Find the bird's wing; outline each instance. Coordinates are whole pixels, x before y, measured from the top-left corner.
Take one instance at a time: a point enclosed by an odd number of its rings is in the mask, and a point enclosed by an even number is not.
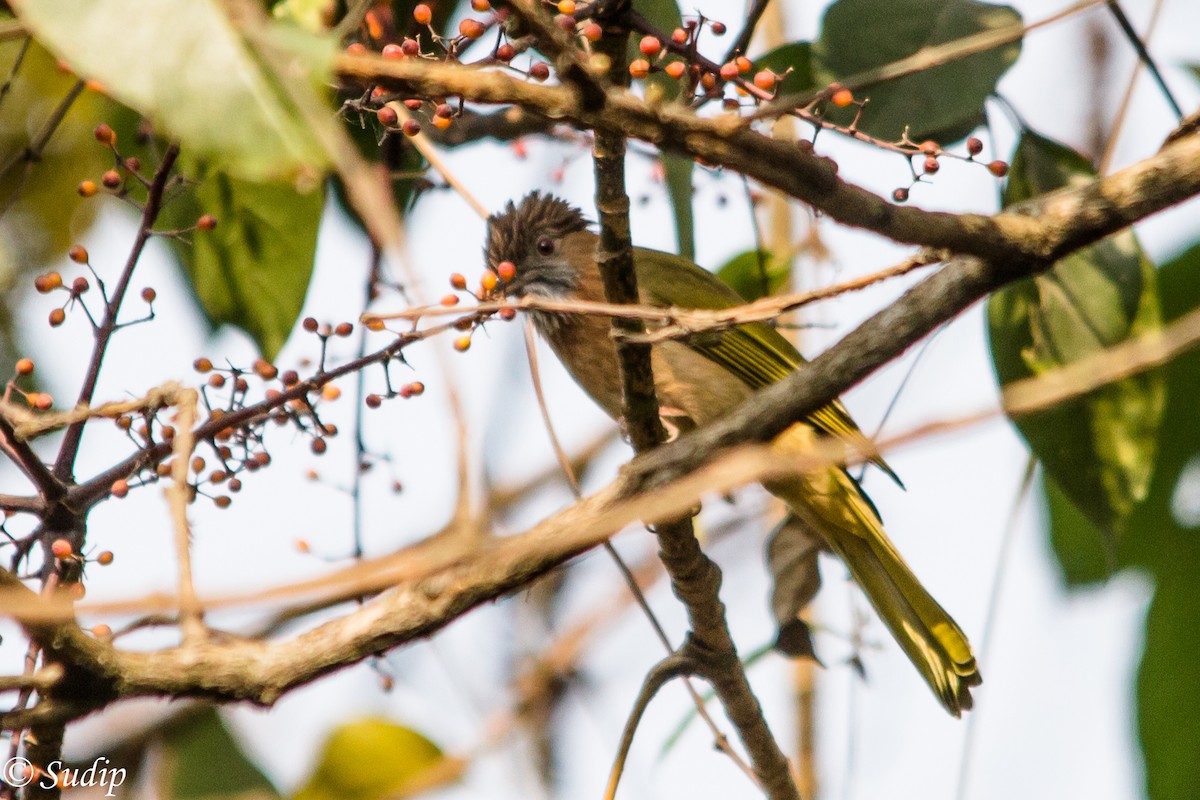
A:
[[[805,360],[790,342],[773,327],[765,323],[751,322],[726,330],[699,333],[683,340],[687,345],[732,373],[754,390],[763,388],[785,377]],[[645,302],[658,306],[673,306],[685,308],[722,309],[746,303],[743,299],[713,274],[678,256],[639,248],[635,259],[639,288]],[[839,399],[809,415],[809,422],[819,430],[853,444],[869,445],[869,441],[854,422]],[[902,482],[882,457],[876,456],[870,460],[902,486]],[[659,268],[648,268],[657,261]]]

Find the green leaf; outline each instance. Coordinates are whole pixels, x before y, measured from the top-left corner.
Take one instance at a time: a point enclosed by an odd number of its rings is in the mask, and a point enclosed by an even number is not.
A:
[[[1021,17],[1012,7],[967,0],[838,0],[826,10],[816,52],[823,82],[845,80],[915,54],[927,47],[944,44],[970,35],[1021,23]],[[944,145],[962,138],[983,122],[984,100],[993,93],[1001,76],[1016,60],[1022,46],[1017,42],[874,86],[864,93],[870,99],[859,122],[859,128],[882,139],[897,140],[908,125],[914,141],[933,139]],[[832,118],[850,122],[853,109],[828,110]]]
[[[718,277],[747,301],[753,301],[765,296],[777,294],[787,286],[790,273],[790,262],[767,251],[757,250],[749,250],[737,255],[724,265],[717,272]]]
[[[798,41],[779,46],[755,59],[753,72],[757,72],[763,69],[768,69],[778,75],[785,75],[779,83],[779,93],[798,93],[814,89],[817,85],[813,57],[813,47],[810,42]]]
[[[36,38],[80,74],[101,82],[109,94],[153,120],[157,128],[179,139],[192,156],[210,160],[231,174],[249,180],[318,180],[329,161],[319,140],[294,107],[290,92],[311,91],[315,99],[319,84],[327,79],[336,44],[310,35],[293,26],[263,21],[252,43],[232,21],[219,0],[49,0],[13,0],[18,16]],[[287,75],[277,75],[268,64],[287,61]],[[263,56],[267,48],[276,59]]]
[[[694,164],[693,160],[671,153],[663,153],[661,157],[665,175],[665,179],[675,218],[678,254],[690,260],[695,260],[694,243],[694,221],[692,201],[693,189],[692,177]]]
[[[1195,634],[1200,613],[1200,514],[1200,414],[1196,413],[1196,393],[1200,383],[1200,351],[1190,350],[1165,366],[1168,401],[1163,421],[1164,435],[1148,497],[1131,515],[1120,553],[1123,564],[1141,566],[1156,580],[1156,592],[1147,617],[1144,650],[1137,678],[1138,731],[1146,768],[1147,795],[1154,800],[1182,800],[1195,797],[1195,788],[1200,785],[1200,683],[1200,638]],[[1159,280],[1165,321],[1169,323],[1200,308],[1200,244],[1160,268]]]
[[[300,313],[312,273],[319,224],[324,203],[324,189],[318,188],[303,194],[287,183],[259,183],[242,180],[188,159],[180,169],[197,184],[187,198],[177,199],[167,208],[169,218],[180,227],[193,224],[199,213],[213,214],[219,223],[213,231],[195,231],[190,243],[176,247],[193,290],[208,318],[215,325],[226,323],[239,327],[254,339],[266,359],[272,360],[288,337]]]
[[[1116,555],[1112,540],[1098,529],[1071,501],[1052,479],[1043,473],[1042,486],[1048,512],[1050,541],[1064,582],[1069,586],[1083,586],[1103,583],[1116,571]]]
[[[325,743],[318,765],[307,783],[293,796],[293,800],[381,800],[406,794],[418,783],[426,785],[427,776],[441,765],[451,762],[436,745],[420,733],[382,718],[366,718],[337,727]],[[443,784],[457,776],[452,768]]]
[[[164,731],[162,761],[159,772],[159,796],[174,800],[232,798],[239,800],[267,800],[281,796],[265,776],[246,756],[225,726],[216,710],[210,708],[197,714],[189,715],[179,724],[170,726]]]
[[[1094,354],[1161,326],[1155,271],[1131,233],[1126,230],[1059,261],[1050,271],[997,292],[988,301],[987,314],[993,363],[1001,385],[1040,374]],[[1148,494],[1165,396],[1162,372],[1152,371],[1110,384],[1084,397],[1013,420],[1050,477],[1080,511],[1114,542],[1127,515]],[[1004,199],[1007,205],[1075,181],[1087,180],[1091,173],[1086,160],[1064,146],[1026,131],[1018,145]]]

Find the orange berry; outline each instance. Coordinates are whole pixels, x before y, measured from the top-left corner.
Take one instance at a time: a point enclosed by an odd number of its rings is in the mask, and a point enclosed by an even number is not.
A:
[[[636,79],[644,79],[649,75],[650,69],[650,63],[644,59],[636,59],[629,64],[629,72],[632,77]]]
[[[639,47],[640,52],[648,58],[652,58],[658,54],[662,48],[662,44],[658,38],[651,35],[647,35],[640,40]]]
[[[71,556],[73,552],[73,548],[71,544],[67,539],[59,538],[52,543],[51,550],[54,556],[59,559],[65,559]]]
[[[932,140],[926,140],[919,145],[918,150],[927,155],[935,155],[939,153],[941,149],[938,143]]]
[[[203,214],[197,221],[196,226],[199,230],[207,232],[214,230],[217,225],[217,219],[212,214]]]
[[[734,60],[740,74],[747,74],[752,70],[753,64],[750,59],[744,56],[739,56]]]
[[[849,106],[854,100],[853,94],[849,89],[841,88],[833,93],[831,97],[831,101],[833,105],[839,108]]]
[[[22,358],[17,360],[15,367],[16,373],[21,376],[27,376],[33,373],[35,366],[33,361],[28,358]]]
[[[310,546],[307,540],[303,539],[297,539],[294,543],[295,549],[299,552],[305,554],[310,553]]]
[[[125,497],[128,493],[130,487],[126,479],[119,479],[114,481],[110,488],[110,492],[114,497],[121,498]]]
[[[717,78],[715,74],[711,72],[705,72],[701,75],[700,84],[706,90],[711,91],[715,89],[717,82]]]
[[[450,277],[450,283],[452,287],[458,290],[465,290],[467,283],[465,276],[460,273],[453,273]]]
[[[422,382],[416,381],[408,384],[404,387],[408,389],[409,395],[414,396],[421,396],[425,390],[425,386]]]
[[[86,198],[94,196],[98,190],[98,186],[94,181],[88,180],[84,180],[79,183],[77,187],[77,191],[79,195]]]
[[[512,320],[516,315],[516,309],[508,306],[499,309],[499,316],[504,320]]]
[[[354,42],[347,46],[345,51],[347,55],[356,56],[361,56],[366,54],[367,52],[366,46],[359,42]]]
[[[465,335],[459,337],[455,340],[453,345],[456,350],[460,352],[464,352],[470,348],[471,342],[471,335]]]
[[[328,446],[326,440],[322,438],[317,438],[312,441],[310,447],[312,452],[317,455],[320,455],[326,452]]]
[[[32,398],[32,403],[35,408],[41,411],[49,411],[53,406],[53,399],[51,395],[46,393],[38,393]]]
[[[452,119],[449,117],[435,115],[432,119],[434,127],[440,130],[447,130],[452,124]]]
[[[599,24],[590,21],[582,30],[582,34],[589,42],[597,42],[603,37],[603,30]]]
[[[56,308],[51,310],[48,317],[49,324],[53,327],[61,326],[65,320],[65,311],[61,308]]]
[[[278,369],[265,359],[259,358],[255,362],[253,366],[255,373],[265,380],[273,380],[278,374]]]
[[[143,301],[149,304],[154,302],[156,299],[156,290],[150,287],[147,287],[142,289],[141,296]]]
[[[987,169],[996,177],[1003,177],[1007,175],[1009,167],[1007,163],[1001,160],[994,160],[987,165]]]
[[[681,61],[675,61],[667,64],[664,68],[665,72],[673,79],[679,79],[684,76],[686,69],[686,65]]]
[[[96,625],[91,628],[91,633],[98,638],[104,638],[112,635],[112,630],[109,625],[101,623]],[[67,778],[67,773],[63,772],[58,776],[60,780]]]
[[[325,384],[321,389],[322,398],[328,401],[335,401],[340,397],[341,393],[340,388],[333,384]]]
[[[97,556],[96,561],[99,565],[105,566],[110,565],[114,560],[114,554],[110,551],[101,551]]]
[[[495,289],[498,282],[497,274],[490,270],[486,270],[481,277],[481,286],[485,292],[490,292]]]
[[[343,338],[348,337],[353,331],[353,324],[348,322],[343,322],[334,327],[334,334]]]
[[[737,64],[734,62],[729,62],[720,66],[720,75],[723,80],[733,80],[737,78],[739,74],[739,70]]]
[[[478,13],[484,13],[492,9],[489,0],[471,0],[471,8]]]
[[[229,508],[232,503],[232,498],[226,495],[219,495],[213,499],[215,506],[222,509]]]
[[[678,45],[685,45],[689,38],[687,31],[682,28],[675,28],[671,35],[672,42]]]
[[[58,272],[52,271],[37,277],[34,282],[35,288],[38,292],[44,294],[59,288],[63,285],[62,277]]]
[[[481,22],[472,18],[468,18],[461,21],[459,25],[459,31],[461,35],[469,39],[474,40],[482,37],[486,30],[485,25]]]
[[[576,3],[572,0],[559,0],[556,6],[558,13],[569,16],[574,14],[576,10]]]
[[[441,297],[440,303],[442,306],[451,307],[457,305],[459,302],[459,297],[453,294],[449,294]]]
[[[385,326],[384,320],[376,318],[372,318],[364,323],[365,327],[370,331],[377,332],[383,330]]]
[[[413,10],[413,19],[420,25],[428,26],[432,21],[432,9],[426,4],[422,3],[415,6]]]
[[[495,53],[495,56],[498,60],[506,63],[510,61],[515,57],[516,53],[515,47],[507,42],[498,46]]]
[[[510,261],[501,261],[496,268],[496,272],[500,280],[507,282],[513,280],[516,274],[516,266]]]
[[[196,371],[202,374],[209,372],[213,369],[213,365],[210,359],[202,357],[194,361],[193,366]]]
[[[778,78],[774,72],[764,69],[756,73],[753,80],[756,87],[763,90],[770,90],[776,85]]]

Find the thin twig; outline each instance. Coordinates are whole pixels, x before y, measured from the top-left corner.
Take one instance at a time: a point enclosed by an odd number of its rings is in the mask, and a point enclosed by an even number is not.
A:
[[[171,471],[172,483],[167,492],[174,524],[177,571],[177,583],[180,602],[180,627],[185,644],[198,642],[207,636],[193,581],[191,555],[191,532],[187,512],[191,497],[192,487],[188,479],[191,458],[195,445],[194,427],[196,422],[198,393],[191,388],[181,390],[174,403],[177,408],[177,432],[174,438]]]
[[[171,173],[179,154],[179,145],[173,144],[168,147],[161,160],[149,188],[137,234],[123,269],[107,301],[101,323],[95,330],[95,341],[76,403],[77,406],[89,406],[92,401],[105,355],[112,336],[119,326],[117,319],[133,274],[147,243],[153,235],[153,228],[159,216]],[[70,424],[65,433],[52,471],[59,480],[71,480],[84,429],[84,420]]]
[[[1143,66],[1149,67],[1159,83],[1161,89],[1181,120],[1183,115],[1174,98],[1167,89],[1143,42],[1136,34],[1118,5],[1114,2],[1109,2],[1109,7],[1120,24],[1127,37],[1131,39],[1140,59],[1134,64],[1112,124],[1105,146],[1097,167],[1097,174],[1102,175],[1107,174],[1112,162],[1119,137],[1129,112],[1139,76]],[[1163,0],[1155,0],[1145,35],[1146,41],[1151,38],[1158,22],[1163,5]]]

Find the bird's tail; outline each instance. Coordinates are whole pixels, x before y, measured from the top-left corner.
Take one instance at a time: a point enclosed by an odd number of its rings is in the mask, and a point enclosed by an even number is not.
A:
[[[841,468],[826,467],[800,477],[768,482],[768,489],[785,501],[796,515],[822,535],[841,558],[899,644],[948,711],[956,717],[972,706],[971,689],[982,682],[969,641],[956,623],[921,584],[886,535],[873,506],[850,476]],[[812,435],[801,430],[809,426],[798,424],[776,441],[776,448],[794,456],[801,447],[811,453],[806,444]]]

